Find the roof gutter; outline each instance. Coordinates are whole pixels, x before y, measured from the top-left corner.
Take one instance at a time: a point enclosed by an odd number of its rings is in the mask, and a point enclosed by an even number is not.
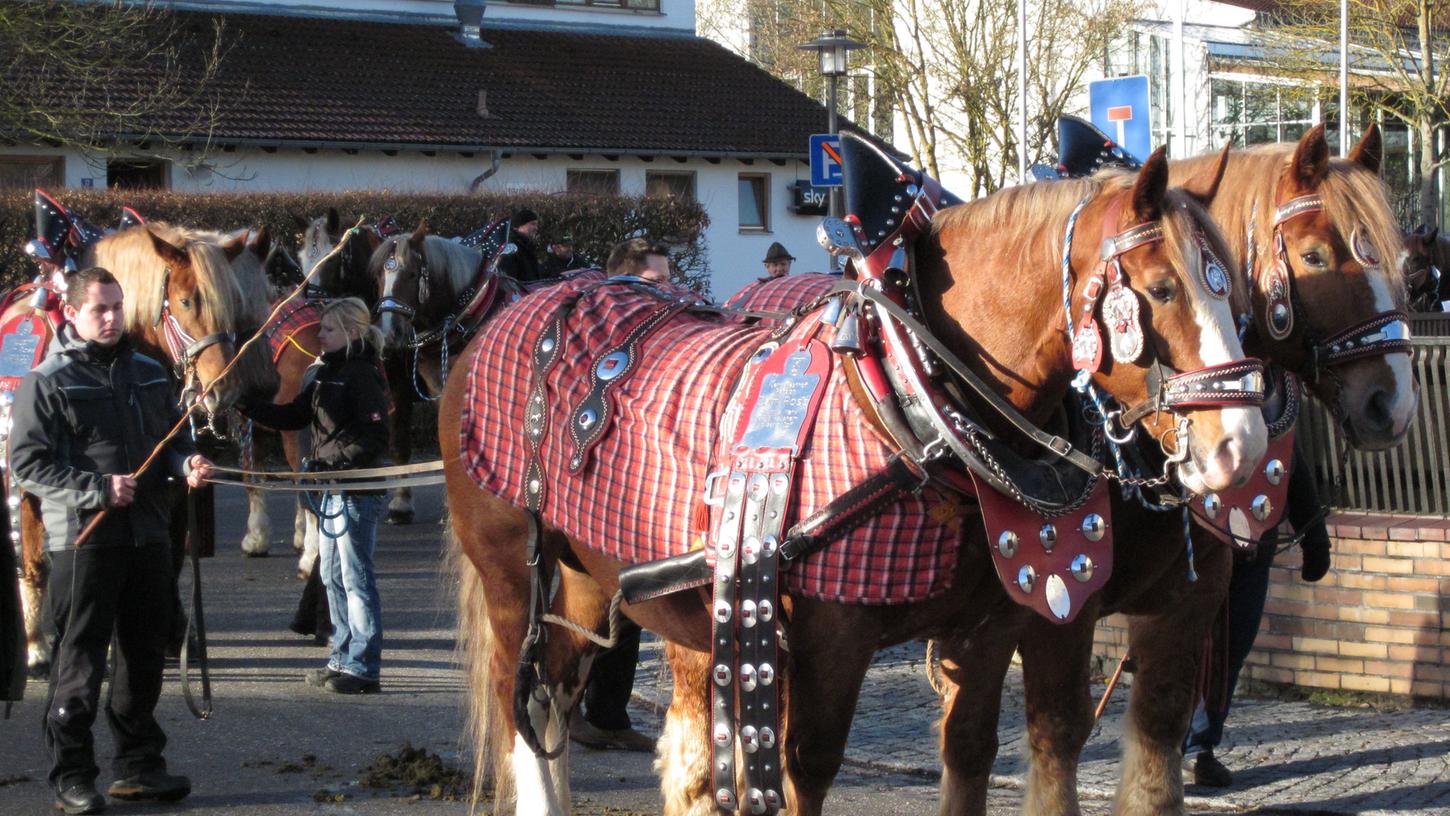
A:
[[[398,143],[239,138],[213,137],[205,139],[201,138],[178,139],[172,144],[184,144],[202,147],[241,147],[316,150],[449,152],[466,153],[493,151],[497,153],[566,155],[575,154],[637,156],[682,156],[694,158],[789,160],[809,161],[809,152],[772,152],[654,148],[614,148],[602,146],[482,145],[431,143]],[[127,141],[123,136],[115,141]]]

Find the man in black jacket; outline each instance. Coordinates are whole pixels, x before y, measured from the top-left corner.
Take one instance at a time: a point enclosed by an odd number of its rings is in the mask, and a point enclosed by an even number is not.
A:
[[[560,277],[570,271],[589,268],[589,261],[575,252],[572,236],[566,234],[552,241],[548,246],[548,252],[541,266],[541,273],[544,278],[553,278]]]
[[[521,282],[528,282],[542,279],[537,242],[540,225],[537,214],[529,209],[521,209],[512,216],[510,237],[497,264],[499,271]]]
[[[105,711],[115,745],[111,797],[127,800],[177,801],[191,792],[188,778],[169,774],[162,753],[167,740],[155,718],[175,594],[169,535],[170,503],[164,489],[167,476],[183,477],[195,488],[209,475],[210,462],[196,453],[186,434],[173,439],[155,468],[131,477],[181,415],[165,367],[132,350],[123,332],[123,291],[109,271],[92,267],[70,278],[64,322],[52,343],[48,358],[25,377],[16,395],[11,443],[11,470],[22,488],[40,497],[51,563],[44,613],[54,652],[43,725],[44,741],[53,761],[49,779],[57,793],[56,808],[68,814],[99,813],[106,802],[97,792],[92,725],[96,719],[107,652],[114,632],[116,664]],[[76,536],[101,511],[106,515],[79,549]]]

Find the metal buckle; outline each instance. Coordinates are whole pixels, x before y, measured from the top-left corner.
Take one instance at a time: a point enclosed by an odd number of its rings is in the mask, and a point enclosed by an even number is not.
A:
[[[723,493],[716,497],[714,496],[716,483],[729,475],[729,469],[721,469],[713,472],[707,475],[702,493],[702,502],[708,506],[715,506],[719,507],[724,505],[725,497]]]

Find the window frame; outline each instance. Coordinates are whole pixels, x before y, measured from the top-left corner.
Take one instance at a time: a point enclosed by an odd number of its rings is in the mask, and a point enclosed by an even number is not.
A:
[[[645,195],[649,197],[664,197],[677,199],[693,203],[698,201],[697,173],[693,171],[661,170],[646,170],[645,175]],[[688,188],[682,196],[671,191],[663,194],[651,194],[650,189],[650,181],[656,178],[672,178],[676,179],[683,178],[688,180]]]
[[[738,229],[740,233],[758,234],[767,234],[771,232],[771,217],[770,198],[771,174],[762,172],[743,172],[737,174],[737,218],[740,210],[740,185],[748,180],[759,183],[759,195],[757,199],[761,221],[758,225],[752,224],[738,223]]]
[[[28,181],[16,185],[14,189],[40,187],[44,188],[65,186],[65,156],[26,155],[20,154],[0,154],[0,168],[13,168],[17,170],[27,168],[37,171],[47,169],[51,172],[49,180],[43,179],[37,174],[33,173]],[[0,182],[0,188],[4,188],[5,184]],[[2,180],[5,174],[0,174]]]
[[[620,173],[619,169],[603,168],[566,168],[565,191],[569,193],[592,195],[602,195],[617,196],[621,194],[620,179]],[[612,191],[602,192],[590,189],[575,189],[574,185],[576,177],[588,174],[598,177],[608,176],[612,178],[613,184]]]

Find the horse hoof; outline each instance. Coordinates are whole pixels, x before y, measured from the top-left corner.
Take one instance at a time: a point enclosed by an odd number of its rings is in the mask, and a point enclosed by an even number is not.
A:
[[[390,525],[407,525],[412,523],[414,519],[414,511],[410,510],[390,510],[386,518],[386,523]]]
[[[269,551],[265,549],[259,550],[244,550],[244,555],[248,558],[265,558],[269,557]]]

